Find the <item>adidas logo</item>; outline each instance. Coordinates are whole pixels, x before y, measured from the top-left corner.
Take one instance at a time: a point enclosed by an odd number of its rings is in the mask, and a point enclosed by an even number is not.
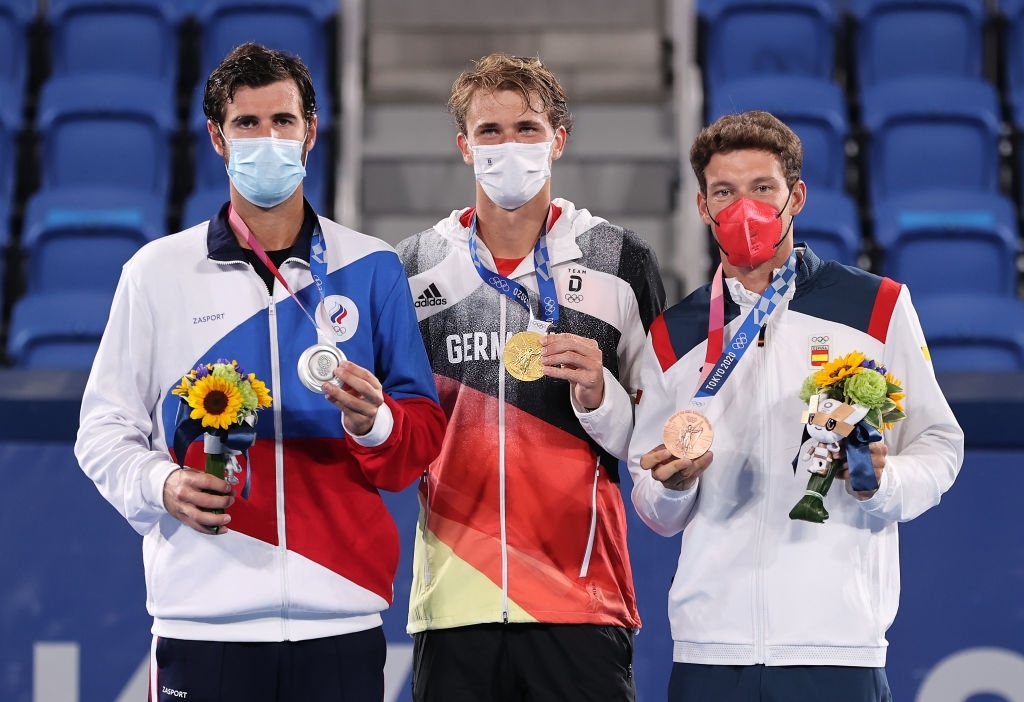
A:
[[[415,300],[415,307],[446,306],[448,301],[442,295],[435,284],[431,283]]]

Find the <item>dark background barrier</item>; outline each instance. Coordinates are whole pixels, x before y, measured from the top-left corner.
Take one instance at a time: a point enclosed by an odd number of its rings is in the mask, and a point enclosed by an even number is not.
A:
[[[0,701],[19,702],[143,702],[149,639],[139,537],[99,494],[77,466],[72,450],[84,373],[46,373],[0,370],[0,615]],[[1017,375],[956,374],[939,378],[968,437],[968,452],[961,475],[940,506],[900,528],[903,589],[900,610],[889,633],[890,647],[887,668],[895,700],[925,702],[1024,702],[1024,511],[1020,507],[1024,484],[1024,378]],[[672,661],[665,601],[678,553],[678,537],[665,540],[644,527],[629,508],[631,552],[644,627],[636,639],[635,671],[640,701],[663,700]],[[416,495],[413,489],[386,497],[404,539],[394,607],[384,615],[389,648],[388,700],[407,700],[411,639],[403,632],[411,577],[411,547],[416,517]],[[801,593],[815,606],[827,606],[828,593]]]

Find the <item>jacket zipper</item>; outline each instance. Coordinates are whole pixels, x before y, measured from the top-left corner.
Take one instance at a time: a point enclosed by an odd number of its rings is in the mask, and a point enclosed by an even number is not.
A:
[[[765,591],[766,583],[764,563],[764,541],[768,514],[771,504],[772,472],[768,458],[770,454],[770,432],[764,435],[762,447],[762,465],[769,467],[765,471],[765,498],[758,527],[755,555],[756,559],[755,576],[755,610],[754,627],[755,663],[761,664],[765,663],[765,644],[766,616]],[[765,347],[766,323],[760,327],[757,345],[763,352],[757,354],[760,374],[758,381],[762,391],[763,406],[767,406],[768,356]]]
[[[498,439],[499,461],[499,496],[502,587],[502,622],[507,624],[509,619],[508,594],[508,556],[506,514],[505,442],[506,438],[505,425],[505,368],[502,354],[499,364],[498,393],[498,427],[499,435]],[[499,339],[505,339],[507,322],[506,311],[506,297],[502,295],[499,302],[500,310]]]
[[[429,520],[431,512],[429,475],[425,470],[421,478],[424,488],[424,500],[423,523],[420,527],[425,540],[428,533]],[[426,547],[424,547],[423,554],[423,575],[425,584],[429,585],[432,579],[428,554]]]
[[[580,579],[586,577],[588,573],[596,535],[598,486],[600,474],[600,458],[598,457],[596,461],[594,476],[591,493],[591,515],[589,533],[586,547],[579,575]]]
[[[283,470],[282,420],[280,404],[275,402],[273,406],[275,420],[274,425],[275,440],[274,445],[275,479],[277,485],[276,510],[278,543],[277,556],[279,563],[282,595],[281,608],[282,635],[286,641],[290,638],[288,619],[289,584],[287,573],[287,545],[285,515],[284,477]],[[268,307],[268,322],[270,335],[271,375],[275,393],[273,397],[280,397],[280,351],[277,338],[276,304],[271,294]]]

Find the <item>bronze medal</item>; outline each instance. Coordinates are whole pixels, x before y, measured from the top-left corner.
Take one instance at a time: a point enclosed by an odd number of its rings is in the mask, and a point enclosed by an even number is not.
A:
[[[504,364],[509,374],[521,381],[536,381],[544,376],[541,360],[541,335],[536,332],[525,331],[516,333],[506,342],[503,353]]]
[[[710,422],[704,415],[697,411],[688,409],[677,412],[667,420],[663,430],[663,440],[666,447],[673,455],[680,458],[695,459],[707,452],[713,442],[714,432]]]

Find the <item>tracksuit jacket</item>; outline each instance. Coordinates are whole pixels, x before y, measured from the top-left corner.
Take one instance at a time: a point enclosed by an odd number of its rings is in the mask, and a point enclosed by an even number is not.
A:
[[[585,623],[636,628],[639,624],[626,541],[626,520],[618,480],[618,458],[624,458],[632,421],[632,395],[638,380],[638,363],[648,325],[662,308],[664,295],[654,253],[640,237],[557,198],[552,203],[558,215],[546,238],[561,313],[556,331],[597,339],[603,353],[606,397],[591,413],[573,404],[568,382],[547,377],[531,382],[518,381],[505,371],[501,351],[508,336],[527,329],[528,311],[485,283],[471,261],[468,243],[471,209],[455,211],[432,228],[402,242],[397,248],[409,274],[412,293],[449,427],[440,456],[432,463],[419,491],[420,502],[408,631],[415,632],[491,622]],[[509,277],[528,288],[534,315],[540,317],[533,257],[527,255]],[[496,270],[491,254],[480,241],[480,258],[489,271]]]
[[[278,281],[272,294],[245,257],[226,221],[226,205],[213,220],[147,244],[125,264],[83,399],[76,455],[100,491],[142,536],[148,604],[154,635],[193,640],[250,641],[300,640],[367,630],[381,623],[380,611],[390,606],[399,553],[398,531],[377,491],[397,491],[414,482],[437,454],[444,425],[401,263],[389,245],[316,215],[307,203],[305,225],[280,271],[311,315],[321,303],[309,269],[310,247],[315,224],[323,231],[327,263],[323,312],[329,315],[336,342],[350,360],[376,374],[386,397],[373,429],[358,442],[344,432],[337,407],[300,383],[296,365],[301,352],[318,341],[317,329]],[[248,451],[252,493],[227,509],[232,518],[226,535],[200,534],[166,512],[161,495],[164,481],[177,466],[172,452],[175,416],[182,399],[169,393],[192,367],[231,358],[268,385],[274,404],[258,414],[256,444]],[[201,437],[188,448],[185,464],[202,470],[205,462]]]
[[[794,288],[766,322],[762,346],[753,343],[705,412],[714,428],[713,462],[690,491],[669,491],[638,466],[641,455],[661,444],[663,424],[673,412],[686,408],[697,390],[707,344],[710,286],[703,287],[667,311],[652,325],[642,361],[642,389],[628,463],[634,482],[632,500],[640,516],[655,531],[668,537],[682,531],[681,554],[670,591],[668,607],[676,662],[727,665],[829,665],[877,667],[885,665],[886,631],[896,614],[900,588],[897,523],[914,518],[937,503],[955,479],[963,459],[963,435],[935,379],[924,338],[906,286],[833,262],[824,262],[804,248]],[[904,385],[906,418],[884,433],[888,454],[878,491],[861,501],[837,479],[824,500],[829,516],[824,524],[790,520],[789,511],[804,494],[809,472],[791,467],[804,435],[801,414],[807,407],[798,397],[803,380],[824,363],[856,350],[884,365]],[[726,343],[759,297],[729,278],[726,282]]]

